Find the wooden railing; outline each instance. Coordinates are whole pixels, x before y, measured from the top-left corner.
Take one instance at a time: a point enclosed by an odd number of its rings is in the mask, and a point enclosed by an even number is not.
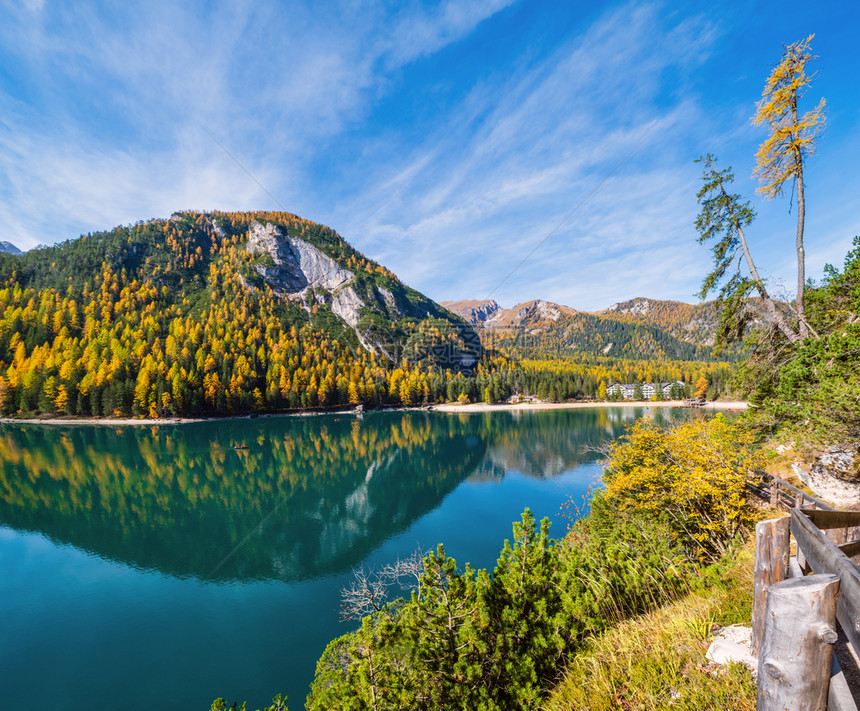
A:
[[[784,480],[762,471],[758,471],[754,473],[760,481],[748,483],[748,489],[761,498],[768,500],[774,508],[781,506],[786,509],[796,508],[799,501],[801,509],[809,507],[821,510],[834,510],[830,505],[792,485]]]
[[[856,653],[860,648],[860,573],[856,564],[860,557],[860,512],[837,510],[780,479],[765,474],[763,483],[750,488],[775,505],[790,509],[790,516],[761,522],[756,527],[755,596],[753,614],[753,652],[759,659],[758,690],[758,711],[810,710],[857,711],[856,697],[860,697],[860,688],[850,686],[833,650],[837,641],[847,652],[839,656],[844,664],[853,666],[854,679],[860,678],[860,665]],[[796,541],[796,554],[790,557],[790,536]]]

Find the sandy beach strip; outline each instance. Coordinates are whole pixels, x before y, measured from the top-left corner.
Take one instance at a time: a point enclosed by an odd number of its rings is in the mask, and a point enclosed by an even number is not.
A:
[[[726,411],[733,410],[748,410],[748,403],[741,401],[718,401],[708,402],[701,406],[693,408],[679,400],[671,401],[663,401],[632,401],[610,402],[606,401],[550,403],[546,402],[533,402],[513,404],[501,403],[497,404],[479,403],[462,404],[451,403],[440,405],[434,405],[430,409],[442,412],[476,412],[519,411],[528,410],[535,411],[555,409],[575,409],[629,407],[666,407]]]
[[[245,414],[221,417],[179,418],[84,418],[70,417],[26,418],[0,417],[0,423],[17,424],[70,425],[141,426],[177,425],[209,421],[218,421],[260,418],[357,414],[354,409],[339,409],[326,411],[314,410],[277,413],[261,413],[254,415]],[[477,403],[463,404],[451,403],[434,405],[427,407],[386,407],[381,409],[388,411],[433,411],[455,413],[497,412],[504,411],[538,411],[554,409],[573,409],[631,407],[687,407],[683,401],[636,401],[610,402],[604,401],[584,402],[580,401],[559,403],[533,402],[514,404],[501,403],[497,404]],[[740,401],[713,401],[694,409],[717,410],[747,410],[748,403]],[[371,409],[364,411],[369,414],[380,410]]]

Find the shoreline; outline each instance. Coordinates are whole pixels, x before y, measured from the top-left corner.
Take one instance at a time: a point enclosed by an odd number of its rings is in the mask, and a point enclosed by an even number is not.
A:
[[[693,407],[684,405],[684,401],[678,400],[673,401],[666,400],[662,401],[633,401],[611,402],[606,401],[551,403],[546,402],[532,403],[504,404],[473,403],[461,405],[452,403],[448,404],[430,406],[431,410],[443,412],[477,412],[567,409],[607,408],[616,407],[662,407],[681,408],[695,410],[712,410],[716,411],[739,410],[748,410],[749,404],[744,401],[716,401],[706,402],[703,406]]]
[[[515,411],[537,411],[555,409],[574,409],[628,407],[664,407],[719,411],[748,409],[748,403],[743,401],[713,401],[696,408],[685,406],[683,401],[634,401],[611,402],[606,401],[557,403],[541,402],[511,404],[501,403],[494,404],[482,403],[457,404],[453,403],[440,404],[421,407],[388,407],[363,411],[365,414],[384,411],[432,411],[450,413],[469,413]],[[193,418],[185,417],[148,419],[144,418],[76,418],[72,417],[24,418],[0,417],[0,424],[86,425],[125,426],[148,426],[179,425],[203,422],[280,417],[301,417],[331,415],[359,414],[352,408],[326,411],[305,410],[292,412],[248,414],[219,417],[205,417]]]

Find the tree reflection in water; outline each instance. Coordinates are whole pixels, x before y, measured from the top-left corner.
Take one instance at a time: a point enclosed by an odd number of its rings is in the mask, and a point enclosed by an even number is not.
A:
[[[347,570],[361,562],[381,542],[402,531],[435,507],[465,479],[499,479],[511,470],[538,477],[552,477],[599,456],[593,449],[620,434],[626,423],[643,414],[643,408],[627,408],[467,414],[408,412],[228,420],[169,426],[0,425],[0,523],[20,531],[33,531],[131,566],[210,581],[284,580],[299,581]],[[247,443],[248,449],[233,450],[236,443]],[[676,417],[657,410],[657,417]]]

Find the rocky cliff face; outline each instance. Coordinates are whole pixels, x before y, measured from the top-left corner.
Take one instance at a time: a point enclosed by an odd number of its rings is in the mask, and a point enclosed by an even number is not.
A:
[[[342,288],[354,278],[354,273],[340,266],[335,261],[302,239],[287,235],[279,226],[252,221],[249,228],[247,251],[255,255],[268,254],[275,266],[257,266],[258,273],[280,293],[304,295],[309,287],[318,287],[334,292]]]
[[[384,352],[379,343],[371,341],[358,326],[363,316],[362,309],[373,308],[359,296],[352,284],[355,274],[341,266],[334,260],[306,241],[287,234],[279,226],[253,221],[249,227],[247,251],[254,255],[267,255],[271,260],[271,266],[257,265],[256,270],[272,287],[275,292],[286,298],[300,302],[309,311],[313,303],[327,303],[333,312],[345,322],[356,334],[363,347],[375,352]],[[384,294],[379,294],[380,300],[386,301]]]
[[[643,315],[648,314],[651,309],[651,301],[644,298],[637,298],[630,301],[612,304],[604,312],[615,312],[623,314],[636,314]]]
[[[314,305],[326,306],[353,331],[364,348],[392,359],[398,360],[398,344],[389,342],[391,334],[381,323],[391,326],[404,320],[419,322],[426,318],[449,319],[449,315],[432,302],[405,287],[396,280],[390,280],[390,289],[350,270],[306,240],[287,233],[283,227],[269,223],[264,224],[256,220],[249,223],[247,249],[250,254],[267,257],[255,266],[256,272],[283,298],[296,302],[310,312]],[[458,366],[469,368],[476,362],[478,352],[458,360]]]

